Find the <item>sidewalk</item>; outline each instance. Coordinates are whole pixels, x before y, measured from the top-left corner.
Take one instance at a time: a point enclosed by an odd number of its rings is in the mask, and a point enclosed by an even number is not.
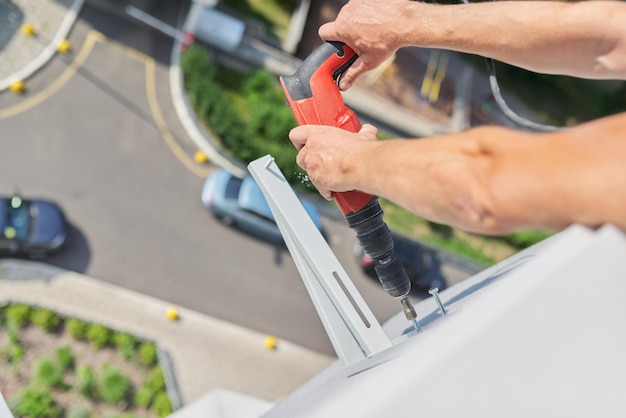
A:
[[[42,0],[38,1],[20,0],[0,0],[0,92],[5,90],[16,81],[23,81],[42,67],[55,53],[58,46],[69,32],[85,0]],[[26,24],[31,24],[35,32],[33,36],[22,32],[21,27]]]
[[[112,285],[80,274],[70,272],[42,263],[8,259],[0,260],[0,303],[19,302],[50,308],[65,316],[71,316],[98,323],[154,341],[164,350],[174,373],[173,381],[184,406],[217,389],[229,390],[273,403],[285,397],[336,359],[298,346],[286,341],[278,340],[276,349],[272,350],[265,347],[266,335],[182,308],[178,308],[180,319],[174,322],[166,318],[166,310],[170,307],[169,303]]]
[[[181,398],[172,400],[185,406],[216,390],[226,390],[273,403],[287,396],[336,359],[303,348],[286,341],[278,341],[276,350],[265,348],[266,335],[179,307],[180,321],[170,321],[164,316],[169,303],[118,287],[86,276],[56,268],[43,263],[0,258],[0,303],[17,301],[50,308],[62,314],[96,322],[155,341],[167,354],[173,374],[174,393]],[[56,47],[68,34],[85,0],[0,0],[0,92],[6,90],[14,81],[26,79],[43,66],[56,52]],[[20,28],[25,23],[30,23],[36,30],[37,36],[24,35]],[[47,45],[43,40],[51,40]]]

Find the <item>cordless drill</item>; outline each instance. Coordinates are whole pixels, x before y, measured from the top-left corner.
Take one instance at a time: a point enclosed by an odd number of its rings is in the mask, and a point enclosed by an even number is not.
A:
[[[361,125],[354,111],[346,106],[338,86],[339,78],[357,57],[354,51],[345,44],[338,42],[325,42],[308,56],[292,76],[280,76],[280,81],[290,107],[299,125],[309,124],[333,126],[353,132],[359,132]],[[393,256],[393,240],[389,229],[383,219],[383,212],[377,197],[356,190],[337,193],[333,193],[333,197],[350,227],[356,232],[358,240],[365,252],[375,262],[375,271],[385,291],[394,298],[399,298],[404,312],[408,320],[413,321],[417,330],[416,313],[407,296],[411,287],[410,281],[400,261]]]

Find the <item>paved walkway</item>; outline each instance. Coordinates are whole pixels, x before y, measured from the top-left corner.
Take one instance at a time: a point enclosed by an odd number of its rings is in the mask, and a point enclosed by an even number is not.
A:
[[[37,1],[27,0],[0,0],[0,91],[6,90],[13,82],[26,79],[43,66],[54,54],[58,46],[70,31],[84,0],[41,0]],[[29,24],[34,30],[34,35],[27,35],[22,30],[22,26]]]
[[[180,319],[176,321],[168,320],[166,314],[169,303],[131,291],[76,273],[67,271],[42,263],[17,260],[0,260],[0,303],[16,301],[49,308],[67,316],[72,316],[95,322],[154,341],[164,350],[171,363],[175,385],[184,405],[218,389],[225,389],[268,401],[275,402],[285,397],[331,363],[334,359],[285,341],[278,341],[276,349],[268,349],[265,344],[267,336],[263,334],[182,308],[178,308]]]
[[[63,314],[97,322],[153,340],[166,352],[173,370],[174,396],[179,396],[181,403],[186,405],[217,389],[225,389],[273,403],[285,397],[336,359],[303,348],[285,341],[278,341],[277,349],[271,350],[265,347],[266,335],[188,310],[179,307],[180,321],[171,321],[166,318],[167,302],[142,295],[98,280],[41,263],[7,259],[0,260],[0,303],[18,301],[51,308]],[[58,45],[69,33],[84,0],[0,0],[0,92],[7,89],[14,81],[26,79],[33,74],[53,56]],[[24,23],[30,23],[36,30],[37,36],[27,36],[20,30]]]

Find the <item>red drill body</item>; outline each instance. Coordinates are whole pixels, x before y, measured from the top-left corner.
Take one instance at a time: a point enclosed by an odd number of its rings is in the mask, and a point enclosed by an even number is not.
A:
[[[280,77],[280,81],[293,114],[300,125],[311,124],[333,126],[353,132],[359,132],[361,125],[354,111],[346,106],[338,86],[338,81],[342,73],[353,63],[357,56],[348,46],[338,42],[325,42],[307,58],[293,75]],[[393,242],[390,231],[382,218],[383,212],[378,201],[378,197],[358,191],[339,192],[332,195],[351,228],[356,231],[358,240],[366,253],[375,261],[375,270],[384,289],[392,296],[403,300],[403,309],[408,319],[415,320],[415,312],[412,307],[406,300],[406,296],[410,290],[410,281],[402,265],[393,255]]]

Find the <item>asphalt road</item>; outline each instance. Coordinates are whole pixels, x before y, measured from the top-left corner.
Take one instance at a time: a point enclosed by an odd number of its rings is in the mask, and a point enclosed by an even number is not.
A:
[[[99,2],[87,2],[70,37],[74,49],[70,56],[56,58],[28,82],[28,94],[19,97],[7,92],[0,94],[0,193],[19,191],[24,195],[50,198],[59,202],[65,210],[72,225],[68,246],[46,262],[156,297],[219,318],[286,339],[314,350],[330,354],[334,352],[288,252],[224,226],[211,217],[201,205],[199,197],[204,177],[215,167],[195,163],[192,157],[196,149],[180,125],[171,103],[167,65],[172,41],[111,10],[102,10]],[[379,284],[361,273],[352,256],[353,232],[340,222],[326,217],[324,221],[333,250],[378,319],[383,322],[400,310],[399,304],[386,295]],[[175,8],[164,16],[173,24],[181,12]],[[449,270],[453,281],[463,279],[463,272]]]
[[[201,205],[199,198],[204,176],[212,167],[197,166],[191,158],[195,148],[179,125],[170,101],[166,60],[171,47],[170,40],[112,15],[108,22],[106,14],[86,6],[70,38],[75,50],[71,58],[79,65],[69,66],[64,60],[56,59],[28,83],[28,94],[20,98],[7,93],[0,96],[0,129],[3,133],[0,156],[0,188],[5,194],[17,189],[25,195],[52,198],[63,206],[72,225],[69,246],[46,262],[76,271],[264,332],[273,334],[318,351],[333,353],[332,349],[289,254],[224,226],[213,219]],[[381,322],[397,311],[394,302],[359,272],[350,257],[349,230],[328,224],[332,241],[351,275],[362,280],[361,289],[370,296]],[[138,51],[162,51],[155,59]]]

